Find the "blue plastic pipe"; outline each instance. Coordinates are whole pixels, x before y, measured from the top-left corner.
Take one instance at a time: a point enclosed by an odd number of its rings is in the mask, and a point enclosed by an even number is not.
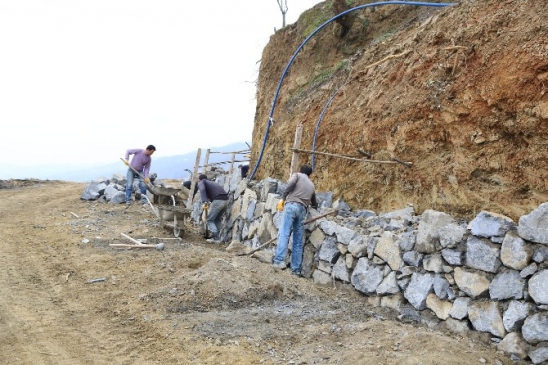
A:
[[[279,81],[272,103],[267,123],[266,129],[260,154],[258,159],[248,179],[252,180],[259,166],[263,156],[269,132],[270,127],[272,123],[272,118],[281,87],[282,84],[289,69],[297,55],[308,41],[318,32],[328,24],[337,19],[357,10],[363,9],[364,8],[385,5],[409,5],[435,7],[445,7],[455,5],[454,3],[433,3],[423,2],[401,1],[386,1],[382,2],[379,2],[361,5],[343,12],[333,17],[325,22],[313,31],[301,44],[294,53],[285,68]]]

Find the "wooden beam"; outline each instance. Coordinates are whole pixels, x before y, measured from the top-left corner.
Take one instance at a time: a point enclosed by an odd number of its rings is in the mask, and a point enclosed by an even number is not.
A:
[[[204,160],[204,162],[203,166],[208,166],[209,158],[209,154],[210,156],[211,151],[212,150],[208,149],[207,148]]]
[[[233,153],[232,156],[230,164],[229,172],[229,176],[232,175],[233,171],[234,162],[235,162],[236,153]]]
[[[193,193],[197,182],[198,176],[198,171],[200,162],[201,154],[201,150],[200,147],[197,151],[196,159],[194,169],[192,176],[190,191],[188,199],[186,206],[187,209],[191,209],[193,201],[194,195]]]
[[[303,153],[322,155],[329,156],[333,157],[346,159],[354,161],[371,163],[384,164],[403,164],[408,167],[412,167],[412,162],[394,161],[377,160],[363,159],[355,158],[337,154],[307,150],[297,149],[292,149]]]
[[[294,173],[298,172],[299,166],[299,154],[300,150],[299,150],[301,143],[303,126],[301,122],[297,126],[295,134],[294,144],[292,149],[293,153],[291,161],[289,177],[291,177]]]

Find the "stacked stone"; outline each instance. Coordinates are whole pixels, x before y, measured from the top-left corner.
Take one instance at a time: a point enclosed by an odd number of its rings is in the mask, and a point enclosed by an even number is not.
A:
[[[302,274],[320,284],[328,284],[335,280],[351,284],[357,290],[364,294],[370,303],[399,310],[399,319],[426,323],[431,326],[440,326],[455,332],[473,330],[489,333],[499,349],[519,359],[529,359],[536,365],[548,360],[548,203],[542,204],[534,211],[520,218],[517,224],[508,217],[483,210],[472,221],[458,220],[440,211],[426,210],[420,215],[415,214],[413,207],[378,215],[366,210],[354,212],[341,200],[332,203],[332,193],[318,194],[320,205],[319,210],[309,209],[309,219],[334,207],[338,216],[319,219],[307,225]],[[231,202],[224,220],[223,237],[225,241],[238,241],[250,248],[255,248],[276,237],[281,215],[276,208],[285,184],[270,178],[254,184],[237,178],[236,174],[222,182],[232,195]]]
[[[93,179],[88,186],[87,185],[80,197],[83,200],[91,200],[115,204],[125,203],[125,191],[126,177],[119,174],[114,174],[111,179],[103,178]],[[138,181],[136,178],[135,186],[138,192]]]

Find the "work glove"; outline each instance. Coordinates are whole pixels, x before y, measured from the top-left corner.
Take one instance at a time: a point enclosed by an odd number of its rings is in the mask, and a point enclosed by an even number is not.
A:
[[[148,184],[149,182],[150,184],[150,179],[149,178],[145,178],[144,181],[144,182]]]
[[[123,161],[126,166],[129,166],[129,162],[126,160]]]
[[[280,212],[283,211],[285,203],[285,202],[282,198],[282,201],[281,199],[277,205],[278,212],[279,210]]]
[[[207,202],[205,202],[202,207],[204,211],[205,210],[208,210],[209,206],[209,203]]]

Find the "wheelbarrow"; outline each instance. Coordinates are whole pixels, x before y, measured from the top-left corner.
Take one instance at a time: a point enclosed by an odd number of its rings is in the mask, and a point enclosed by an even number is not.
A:
[[[159,205],[156,208],[160,221],[160,225],[165,228],[173,229],[173,233],[175,237],[182,238],[186,230],[186,224],[190,219],[192,211],[188,209],[179,206]]]

